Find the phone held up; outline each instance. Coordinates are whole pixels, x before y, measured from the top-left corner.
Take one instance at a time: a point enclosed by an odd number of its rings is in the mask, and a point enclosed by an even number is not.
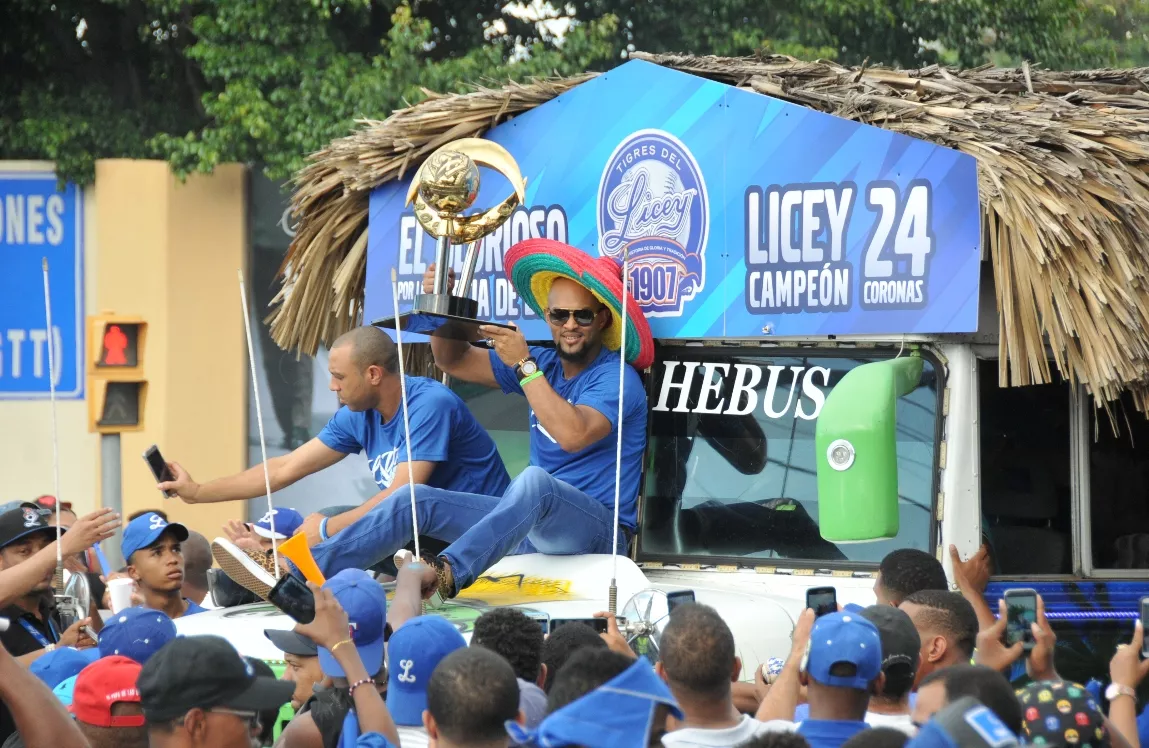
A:
[[[680,605],[687,603],[691,603],[695,602],[695,594],[693,590],[680,590],[667,593],[668,613],[672,613]]]
[[[315,602],[313,593],[304,582],[291,574],[285,573],[269,593],[267,600],[298,623],[307,624],[312,622],[315,617]]]
[[[1149,597],[1143,597],[1140,599],[1139,612],[1143,627],[1149,619]],[[1149,636],[1143,636],[1142,657],[1149,659]]]
[[[806,590],[806,607],[814,610],[816,618],[827,614],[838,612],[838,607],[836,597],[836,589],[833,587],[813,587]]]
[[[143,453],[143,457],[151,470],[153,475],[158,483],[174,480],[175,477],[161,454],[157,445],[153,444]],[[164,498],[173,498],[175,494],[169,491],[163,491]]]
[[[549,624],[549,633],[553,633],[559,628],[567,624],[578,623],[588,626],[593,629],[596,633],[603,634],[607,632],[609,624],[608,619],[604,618],[570,618],[566,619],[556,618],[551,618]]]
[[[1027,655],[1033,648],[1035,644],[1035,639],[1032,632],[1032,626],[1037,620],[1037,591],[1030,588],[1018,588],[1006,590],[1003,595],[1007,607],[1006,618],[1005,646],[1010,647],[1021,641],[1024,650]]]

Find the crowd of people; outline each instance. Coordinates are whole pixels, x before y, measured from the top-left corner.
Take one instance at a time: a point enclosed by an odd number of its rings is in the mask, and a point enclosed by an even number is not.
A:
[[[278,680],[266,662],[244,656],[222,636],[179,636],[173,619],[196,614],[243,589],[214,569],[204,598],[188,580],[193,533],[154,510],[131,517],[122,534],[124,568],[109,574],[87,551],[112,535],[120,520],[105,509],[77,518],[60,507],[60,540],[51,502],[0,506],[0,588],[8,627],[0,636],[0,746],[75,746],[350,747],[450,748],[508,746],[815,748],[909,746],[1139,746],[1136,689],[1149,670],[1141,655],[1141,621],[1111,658],[1106,711],[1085,686],[1060,679],[1055,666],[1055,635],[1039,605],[1032,650],[1005,645],[1005,608],[979,621],[985,561],[980,555],[954,566],[960,592],[951,591],[941,564],[929,554],[906,549],[887,555],[875,580],[875,605],[846,607],[818,616],[806,609],[796,621],[789,657],[744,674],[733,633],[716,610],[697,602],[675,606],[661,632],[656,662],[635,653],[608,612],[606,634],[575,622],[552,630],[516,608],[494,608],[474,621],[469,643],[453,622],[423,610],[423,560],[398,565],[390,602],[377,572],[348,568],[309,588],[315,597],[314,621],[264,632],[286,664]],[[57,542],[68,569],[104,580],[122,575],[133,581],[132,605],[113,614],[94,595],[90,616],[63,629],[52,588]],[[224,528],[237,542],[253,546],[301,528],[304,517],[284,507],[273,534],[271,517]],[[1028,683],[1018,691],[1003,674],[1023,660]]]

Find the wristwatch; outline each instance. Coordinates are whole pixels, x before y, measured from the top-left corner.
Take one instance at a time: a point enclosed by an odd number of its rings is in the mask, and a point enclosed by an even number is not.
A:
[[[520,380],[537,372],[538,368],[537,362],[534,357],[529,356],[518,363],[514,368],[516,375]]]
[[[1106,699],[1111,702],[1120,696],[1127,696],[1132,697],[1136,702],[1136,691],[1131,687],[1115,683],[1111,683],[1106,689],[1104,693]]]

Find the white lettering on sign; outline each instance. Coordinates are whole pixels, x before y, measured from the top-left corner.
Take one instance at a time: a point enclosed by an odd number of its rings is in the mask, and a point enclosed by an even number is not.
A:
[[[48,379],[48,354],[45,346],[48,338],[46,329],[28,329],[12,328],[0,331],[0,379],[6,378],[19,379],[23,378],[40,379]],[[60,363],[63,355],[63,346],[61,330],[58,326],[53,326],[53,354],[57,369],[55,385],[59,384],[63,367]]]
[[[546,238],[567,242],[567,217],[562,208],[557,206],[519,206],[508,220],[481,241],[469,296],[478,303],[478,317],[505,320],[536,318],[535,314],[521,299],[505,275],[504,256],[511,247],[527,238]],[[422,292],[423,276],[436,255],[436,242],[423,228],[413,215],[400,215],[399,222],[397,258],[399,279],[398,288],[400,302],[410,302]],[[457,279],[461,275],[468,245],[451,245],[447,257]]]
[[[792,417],[805,420],[816,420],[824,404],[832,370],[819,366],[794,366],[771,365],[761,366],[738,363],[729,363],[664,361],[662,383],[654,411],[744,416],[759,409],[759,387],[766,371],[766,383],[761,405],[762,412],[770,419],[780,419],[792,413]],[[790,373],[790,382],[785,405],[778,410],[774,406],[781,376],[788,369]],[[690,408],[690,395],[696,371],[701,379],[697,402]],[[677,395],[675,407],[669,407],[673,393]],[[813,407],[804,408],[803,395]]]
[[[4,196],[4,201],[0,215],[0,242],[12,246],[59,246],[64,236],[62,219],[65,207],[64,199],[58,195],[31,195],[9,194]]]

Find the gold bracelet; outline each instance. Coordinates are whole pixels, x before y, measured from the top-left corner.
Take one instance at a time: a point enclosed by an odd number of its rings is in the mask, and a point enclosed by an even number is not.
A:
[[[347,644],[354,645],[354,642],[350,639],[345,639],[333,645],[329,651],[333,656],[337,647]]]

